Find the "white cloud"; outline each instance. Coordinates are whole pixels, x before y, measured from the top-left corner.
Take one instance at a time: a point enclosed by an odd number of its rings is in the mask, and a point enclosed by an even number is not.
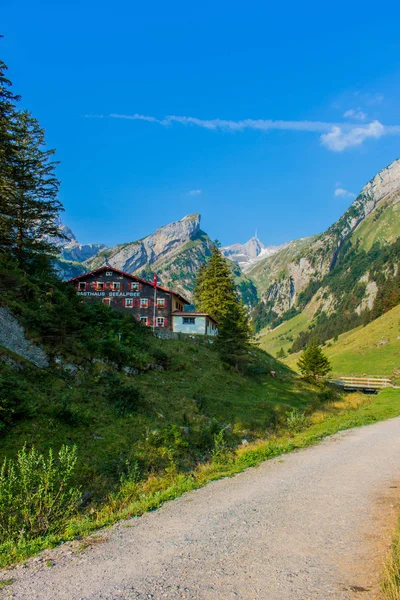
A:
[[[339,123],[332,123],[320,121],[294,121],[259,119],[230,120],[218,119],[200,119],[196,117],[170,115],[160,119],[152,116],[137,114],[129,115],[113,113],[107,116],[112,119],[135,120],[143,121],[160,125],[164,127],[169,127],[176,123],[188,126],[193,126],[216,131],[240,132],[247,129],[264,131],[281,130],[311,132],[320,134],[320,140],[323,146],[332,151],[339,152],[362,144],[369,138],[377,139],[388,134],[400,134],[400,126],[385,126],[376,120],[369,123],[359,124],[347,122]],[[359,119],[365,115],[362,111],[351,109],[344,115]],[[84,115],[88,118],[103,118],[103,115]]]
[[[193,196],[200,195],[202,192],[202,190],[197,189],[195,190],[190,190],[188,193],[189,196]]]
[[[328,130],[332,124],[316,121],[294,121],[272,120],[260,119],[256,120],[252,119],[246,119],[237,121],[218,119],[220,118],[207,120],[194,117],[170,115],[162,119],[158,119],[154,117],[138,114],[129,115],[117,114],[110,114],[111,118],[134,120],[142,120],[157,123],[164,126],[168,126],[174,123],[178,123],[186,125],[193,125],[212,130],[241,131],[248,129],[260,130],[264,131],[276,129],[285,130],[294,130],[320,132]]]
[[[385,127],[378,121],[374,121],[370,123],[362,126],[354,126],[347,130],[342,126],[333,125],[329,133],[321,135],[321,143],[329,149],[338,152],[342,151],[348,148],[361,145],[367,138],[379,138],[387,133]]]
[[[337,187],[334,192],[334,196],[336,197],[355,198],[356,196],[357,195],[343,188]]]
[[[345,112],[343,116],[346,118],[351,118],[362,121],[365,121],[367,114],[358,108],[356,109],[350,109]]]

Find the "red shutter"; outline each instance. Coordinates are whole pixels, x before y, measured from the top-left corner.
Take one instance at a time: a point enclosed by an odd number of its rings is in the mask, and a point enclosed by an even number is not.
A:
[[[168,327],[168,319],[166,318],[164,318],[164,326],[165,328]]]
[[[122,307],[125,308],[126,306],[126,302],[124,297],[122,300]]]
[[[85,282],[85,291],[89,290],[88,289],[88,282]]]
[[[151,308],[151,301],[152,300],[148,299],[148,308]]]

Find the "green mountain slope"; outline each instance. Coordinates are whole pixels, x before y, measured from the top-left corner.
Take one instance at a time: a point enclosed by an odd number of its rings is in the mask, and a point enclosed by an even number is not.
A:
[[[400,302],[400,280],[398,266],[400,262],[400,160],[397,160],[372,179],[363,189],[353,204],[340,219],[323,234],[312,239],[296,254],[292,254],[288,262],[278,275],[266,265],[258,266],[248,274],[254,277],[258,284],[261,301],[254,311],[256,327],[262,330],[262,346],[274,351],[280,341],[285,350],[299,351],[313,336],[323,341],[374,319]],[[290,321],[286,328],[289,334],[285,336],[282,328],[274,330],[283,321]],[[299,313],[304,315],[291,321]]]
[[[400,235],[400,192],[398,191],[380,203],[380,205],[367,217],[355,231],[350,238],[353,242],[360,241],[360,249],[367,251],[376,243],[387,244],[393,243]]]
[[[337,341],[330,340],[324,348],[325,352],[332,364],[333,370],[333,376],[346,376],[356,375],[360,376],[389,377],[395,382],[400,383],[400,304],[364,327],[358,327],[339,336]],[[299,354],[293,354],[283,361],[289,366],[295,370]]]

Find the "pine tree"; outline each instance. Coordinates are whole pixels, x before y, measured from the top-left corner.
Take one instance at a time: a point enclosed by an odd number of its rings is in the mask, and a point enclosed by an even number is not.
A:
[[[278,352],[276,356],[278,359],[282,359],[286,357],[286,354],[282,346],[281,348]]]
[[[241,363],[248,358],[248,351],[251,334],[248,316],[245,308],[238,297],[231,268],[219,248],[219,244],[215,243],[208,262],[199,269],[195,287],[195,296],[196,308],[213,316],[218,321],[218,333],[215,343],[216,348],[224,362],[233,366],[238,369]]]
[[[6,64],[0,60],[0,241],[0,250],[4,251],[4,249],[10,245],[12,236],[12,227],[9,219],[7,215],[7,200],[11,187],[11,161],[14,149],[13,142],[13,132],[16,113],[16,105],[20,98],[19,96],[13,93],[11,89],[12,85],[11,81],[6,77],[7,68]]]
[[[232,272],[227,262],[216,243],[211,251],[211,255],[207,263],[200,268],[197,275],[194,294],[196,306],[197,310],[208,313],[215,318],[218,322],[222,322],[228,311],[231,306],[238,303],[237,295]]]
[[[243,363],[247,362],[250,344],[251,332],[247,313],[242,303],[237,301],[229,305],[225,314],[220,323],[217,337],[215,343],[215,347],[223,361],[238,370]]]
[[[40,263],[41,268],[49,266],[50,260],[56,253],[56,248],[52,240],[57,237],[62,237],[56,219],[62,207],[57,198],[59,183],[55,175],[55,167],[57,163],[52,160],[55,150],[45,150],[44,131],[27,110],[19,113],[13,118],[12,137],[12,156],[10,161],[8,185],[3,195],[2,214],[8,227],[8,239],[9,251],[17,260],[19,267],[31,271],[34,265]]]
[[[331,365],[328,359],[321,349],[317,341],[312,340],[302,353],[297,365],[303,377],[308,378],[316,381],[318,378],[326,376],[331,370]]]

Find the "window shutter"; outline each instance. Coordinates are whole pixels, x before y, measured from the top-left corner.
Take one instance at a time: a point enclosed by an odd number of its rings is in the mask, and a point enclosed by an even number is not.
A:
[[[85,291],[87,291],[89,286],[88,282],[85,282]]]
[[[166,318],[164,318],[164,327],[168,327],[168,319]]]
[[[126,306],[126,301],[124,297],[122,300],[122,307],[125,308]]]
[[[151,301],[149,298],[147,302],[148,302],[148,308],[151,308],[151,304],[152,306]]]

